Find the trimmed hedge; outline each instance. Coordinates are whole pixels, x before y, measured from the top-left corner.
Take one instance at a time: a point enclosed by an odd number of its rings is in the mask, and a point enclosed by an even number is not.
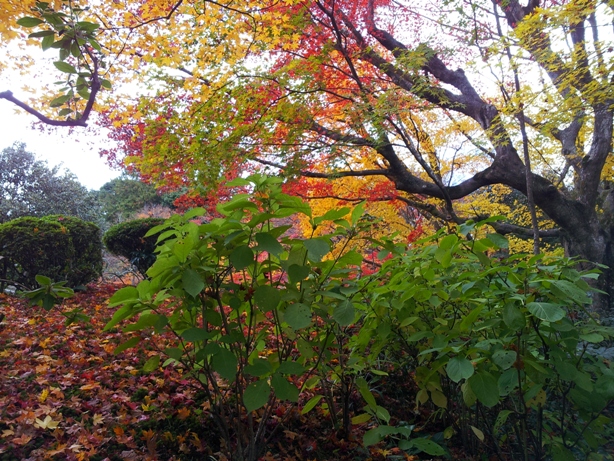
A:
[[[95,224],[73,217],[58,215],[54,215],[41,218],[29,217],[18,218],[0,225],[0,278],[31,288],[37,288],[35,275],[44,275],[55,281],[67,281],[68,286],[77,287],[98,279],[102,273],[102,250],[100,229]]]
[[[106,247],[112,254],[123,257],[129,260],[131,264],[135,266],[139,273],[145,276],[148,269],[155,262],[156,258],[155,251],[158,234],[144,238],[149,230],[165,222],[164,218],[144,218],[120,223],[111,227],[105,234],[103,238],[103,242]]]

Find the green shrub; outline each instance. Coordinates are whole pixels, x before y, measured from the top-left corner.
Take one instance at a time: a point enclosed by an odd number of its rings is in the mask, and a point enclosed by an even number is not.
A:
[[[36,275],[43,275],[55,281],[66,281],[68,286],[74,287],[86,284],[100,277],[102,270],[102,260],[100,230],[95,224],[82,221],[77,218],[57,215],[40,218],[28,217],[19,218],[0,225],[0,278],[13,282],[28,288],[34,288],[38,286],[35,279]]]
[[[105,234],[103,238],[103,242],[106,247],[112,254],[124,257],[130,261],[143,276],[154,262],[156,258],[154,251],[156,247],[157,234],[146,237],[145,236],[149,230],[164,223],[164,219],[160,218],[145,218],[125,222],[112,226]]]
[[[503,453],[514,459],[552,459],[556,460],[599,459],[614,427],[609,409],[614,401],[614,369],[610,363],[589,352],[612,336],[612,329],[602,326],[590,313],[593,290],[587,281],[598,276],[595,271],[579,272],[576,260],[520,255],[503,258],[492,257],[507,246],[507,239],[493,233],[481,239],[471,238],[475,224],[466,223],[450,236],[441,232],[414,249],[388,247],[395,255],[383,264],[378,274],[365,281],[368,292],[368,315],[356,340],[356,354],[369,354],[372,361],[386,357],[409,368],[419,389],[415,402],[437,410],[449,427],[442,434],[447,438],[455,436],[468,449],[494,456]],[[374,443],[395,432],[395,428],[380,426],[365,434],[365,442]],[[402,449],[415,448],[415,439],[399,444]]]
[[[355,276],[362,257],[350,248],[360,234],[359,219],[362,209],[352,213],[351,221],[342,220],[350,209],[332,210],[323,217],[311,218],[311,209],[298,198],[281,194],[280,179],[255,176],[231,184],[254,187],[256,196],[237,195],[228,203],[218,206],[218,211],[223,217],[201,226],[191,221],[205,209],[194,209],[184,216],[174,216],[150,232],[170,237],[160,245],[158,258],[148,272],[150,279],[141,281],[137,287],[127,287],[117,291],[110,301],[110,306],[119,306],[106,330],[130,319],[132,324],[123,323],[125,332],[139,332],[117,348],[116,352],[135,346],[151,333],[172,330],[177,341],[164,351],[164,357],[153,356],[144,364],[143,371],[153,371],[162,366],[181,365],[201,388],[210,404],[210,411],[224,441],[224,448],[231,459],[250,461],[259,459],[271,435],[270,428],[277,425],[273,411],[283,405],[284,411],[298,403],[301,390],[313,388],[317,384],[320,365],[325,362],[345,359],[339,352],[344,348],[337,338],[353,323],[358,312],[352,302],[355,291]],[[285,218],[301,212],[310,218],[314,230],[321,225],[337,225],[333,233],[302,240],[286,236]],[[331,241],[338,242],[343,249],[330,258],[324,258],[331,250]],[[318,394],[304,406],[305,413],[321,400]]]

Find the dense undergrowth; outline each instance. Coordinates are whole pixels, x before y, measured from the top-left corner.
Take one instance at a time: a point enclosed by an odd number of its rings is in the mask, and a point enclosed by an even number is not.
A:
[[[46,310],[30,306],[22,299],[3,296],[0,342],[0,459],[45,459],[278,460],[487,459],[508,460],[604,461],[612,459],[614,376],[611,363],[591,352],[609,343],[613,330],[600,324],[590,311],[595,271],[580,272],[572,259],[507,254],[507,240],[470,222],[411,245],[391,239],[373,240],[361,208],[333,210],[322,217],[312,217],[309,206],[280,192],[277,180],[258,176],[245,180],[256,193],[238,196],[218,209],[222,217],[201,225],[198,210],[172,218],[150,231],[161,234],[157,260],[137,286],[97,285],[66,300],[64,288],[39,277],[42,287],[35,296]],[[298,212],[310,218],[314,233],[308,238],[296,238],[285,219]],[[363,255],[376,253],[378,258],[366,265]],[[62,305],[52,310],[54,299]]]

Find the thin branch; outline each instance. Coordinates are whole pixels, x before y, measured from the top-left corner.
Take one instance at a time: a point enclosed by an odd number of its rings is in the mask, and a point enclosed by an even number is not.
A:
[[[0,92],[0,99],[4,99],[16,105],[36,117],[42,122],[52,126],[71,127],[75,127],[79,126],[83,127],[87,127],[87,120],[92,110],[97,95],[101,88],[101,85],[98,74],[98,66],[96,58],[94,61],[94,70],[92,73],[92,83],[90,89],[90,94],[84,110],[81,117],[75,120],[70,119],[64,120],[55,120],[49,118],[30,106],[16,98],[11,91]]]

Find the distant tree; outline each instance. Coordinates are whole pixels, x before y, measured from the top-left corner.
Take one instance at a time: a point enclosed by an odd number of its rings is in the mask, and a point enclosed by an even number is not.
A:
[[[104,184],[97,193],[99,201],[105,221],[109,224],[114,224],[134,218],[138,213],[147,208],[159,206],[168,206],[173,202],[166,201],[164,196],[156,192],[154,186],[144,183],[137,179],[126,177],[114,179]]]
[[[60,166],[50,167],[46,161],[37,159],[35,154],[27,151],[24,143],[16,143],[11,146],[0,151],[0,222],[5,222],[19,217],[28,216],[40,217],[53,214],[59,214],[77,217],[85,221],[99,222],[99,214],[96,196],[80,183],[74,174],[67,170],[62,171]]]

